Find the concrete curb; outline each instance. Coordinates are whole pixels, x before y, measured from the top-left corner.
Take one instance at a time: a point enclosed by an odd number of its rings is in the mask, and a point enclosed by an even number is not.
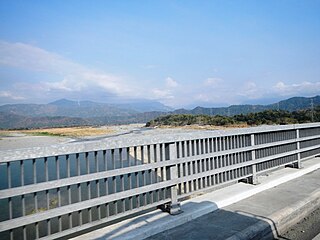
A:
[[[280,235],[284,233],[293,225],[297,223],[301,220],[319,207],[320,203],[320,190],[317,190],[310,196],[302,201],[298,202],[279,211],[273,214],[268,218],[259,218],[262,220],[257,223],[230,237],[226,240],[236,240],[259,239],[271,239],[276,238]]]
[[[180,215],[172,216],[165,213],[165,217],[157,217],[148,221],[148,226],[144,226],[140,229],[136,229],[133,231],[117,237],[112,237],[112,239],[117,240],[122,240],[124,239],[129,240],[140,239],[144,239],[164,231],[170,229],[177,227],[185,223],[193,220],[204,215],[214,211],[218,209],[218,207],[212,204],[206,203],[199,207],[194,210],[196,211],[185,211]],[[188,208],[192,208],[190,205]],[[102,239],[108,239],[107,237]],[[159,215],[163,213],[159,213]]]
[[[222,208],[232,204],[240,201],[244,199],[252,196],[263,191],[270,189],[279,185],[287,182],[300,177],[304,175],[314,171],[318,169],[320,169],[320,163],[305,168],[301,169],[300,169],[296,172],[289,174],[260,185],[255,186],[254,188],[242,193],[242,194],[235,195],[229,198],[225,199],[224,199],[220,202],[216,202],[217,206],[220,208]]]

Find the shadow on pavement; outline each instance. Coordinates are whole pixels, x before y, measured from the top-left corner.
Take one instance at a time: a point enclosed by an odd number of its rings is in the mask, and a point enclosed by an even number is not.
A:
[[[146,239],[165,240],[163,239],[170,240],[182,239],[186,240],[201,239],[249,239],[287,239],[280,237],[273,221],[263,217],[251,215],[243,212],[235,212],[218,209],[215,211],[207,214],[174,228],[155,235]],[[206,202],[207,206],[209,204],[215,205],[210,202]]]
[[[109,231],[89,239],[139,239],[143,238],[159,240],[196,239],[272,239],[287,239],[280,237],[273,220],[258,216],[253,215],[243,212],[234,212],[221,209],[217,209],[217,205],[211,202],[205,201],[200,203],[191,202],[184,204],[182,209],[184,212],[178,215],[174,216],[167,214],[155,220],[149,220],[159,215],[159,212],[151,212],[147,213],[148,217],[143,216],[139,216],[131,220],[127,220],[118,227],[114,227]],[[203,215],[203,212],[210,212],[210,213]]]

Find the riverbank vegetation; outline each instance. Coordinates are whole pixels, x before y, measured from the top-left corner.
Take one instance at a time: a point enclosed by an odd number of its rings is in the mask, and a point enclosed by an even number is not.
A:
[[[202,126],[206,125],[219,126],[248,125],[250,126],[267,125],[281,125],[303,123],[316,122],[320,122],[320,107],[316,107],[312,112],[310,109],[291,112],[280,110],[268,110],[256,113],[242,114],[231,116],[224,116],[216,115],[212,116],[206,115],[176,114],[163,116],[157,118],[146,123],[146,127],[167,126],[177,126],[198,125]]]

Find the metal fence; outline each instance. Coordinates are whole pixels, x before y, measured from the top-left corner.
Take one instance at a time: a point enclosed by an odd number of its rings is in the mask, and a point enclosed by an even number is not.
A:
[[[179,212],[179,201],[196,193],[209,190],[244,179],[249,179],[251,183],[257,183],[257,174],[292,163],[299,168],[303,159],[315,156],[320,153],[320,123],[309,124],[263,127],[218,131],[134,137],[116,137],[111,139],[27,149],[0,152],[0,239],[36,239],[40,238],[53,239],[61,237],[126,217],[160,206],[165,206],[173,214]]]

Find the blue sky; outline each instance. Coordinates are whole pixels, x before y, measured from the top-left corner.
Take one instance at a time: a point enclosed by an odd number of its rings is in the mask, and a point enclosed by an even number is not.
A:
[[[247,103],[267,103],[294,96],[313,96],[320,93],[320,0],[232,1],[90,1],[71,0],[67,1],[31,0],[27,1],[1,0],[0,8],[0,104],[11,103],[46,103],[61,98],[67,98],[75,100],[90,100],[102,102],[129,101],[133,99],[145,99],[156,100],[173,107],[212,106]]]

